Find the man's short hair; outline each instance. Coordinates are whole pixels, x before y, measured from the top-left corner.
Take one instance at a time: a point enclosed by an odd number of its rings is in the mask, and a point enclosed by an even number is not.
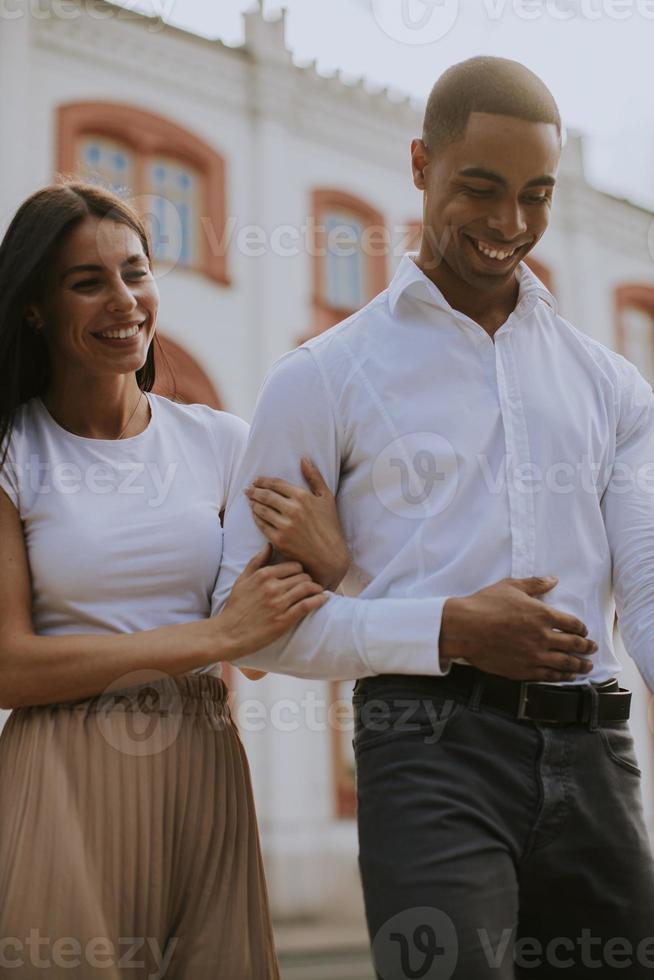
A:
[[[463,137],[472,111],[512,116],[528,121],[555,124],[561,141],[562,126],[560,114],[554,97],[541,79],[521,63],[508,59],[489,56],[477,56],[453,65],[442,74],[435,84],[428,99],[424,120],[423,141],[430,150],[437,151],[447,144]]]

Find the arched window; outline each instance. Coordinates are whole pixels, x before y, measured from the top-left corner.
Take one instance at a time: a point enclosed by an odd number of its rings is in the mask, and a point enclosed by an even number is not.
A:
[[[98,182],[135,199],[138,210],[146,216],[150,226],[155,256],[161,262],[198,271],[223,284],[228,284],[225,253],[226,197],[224,160],[213,148],[193,134],[162,117],[127,105],[101,102],[84,102],[61,106],[58,111],[58,135],[57,168],[59,172]]]
[[[337,190],[315,190],[312,196],[313,239],[312,248],[314,259],[313,288],[313,322],[310,332],[300,342],[320,333],[363,306],[387,286],[386,267],[387,244],[383,215],[364,201],[348,193]]]
[[[157,330],[156,342],[161,349],[162,357],[158,349],[155,353],[156,359],[156,380],[154,391],[158,394],[188,404],[198,403],[207,405],[218,410],[223,410],[222,401],[212,382],[198,362],[181,346]]]
[[[636,365],[642,374],[650,383],[654,383],[654,286],[634,284],[617,287],[615,294],[616,328],[616,350]]]
[[[135,184],[136,155],[127,144],[109,137],[88,134],[80,138],[77,153],[76,172],[82,174],[90,180],[95,180],[117,192],[133,188]]]

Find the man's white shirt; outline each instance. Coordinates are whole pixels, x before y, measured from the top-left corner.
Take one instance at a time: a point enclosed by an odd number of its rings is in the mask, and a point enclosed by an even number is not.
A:
[[[254,523],[244,489],[256,476],[277,476],[301,485],[300,457],[311,457],[334,493],[356,569],[336,595],[275,643],[239,661],[239,665],[308,677],[346,679],[385,673],[440,675],[438,644],[443,604],[448,597],[466,595],[508,576],[557,575],[560,581],[542,600],[582,619],[599,646],[590,680],[600,682],[620,672],[611,637],[616,606],[622,638],[648,684],[654,690],[654,394],[632,363],[576,329],[558,314],[556,300],[523,262],[518,268],[519,296],[514,310],[492,339],[478,323],[450,306],[441,292],[406,254],[388,288],[358,313],[277,360],[260,390],[245,453],[226,509],[223,559],[213,598],[213,614],[219,611],[241,570],[266,541]]]

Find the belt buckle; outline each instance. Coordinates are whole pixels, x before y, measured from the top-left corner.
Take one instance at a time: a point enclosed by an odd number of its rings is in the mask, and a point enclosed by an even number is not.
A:
[[[520,685],[518,705],[517,718],[521,720],[529,720],[529,717],[526,712],[529,694],[529,687],[535,682],[521,682]]]
[[[529,720],[553,724],[562,722],[560,718],[550,718],[542,716],[534,717],[526,713],[529,695],[529,688],[532,686],[540,686],[538,682],[534,681],[520,682],[520,687],[518,704],[517,719],[522,720]]]

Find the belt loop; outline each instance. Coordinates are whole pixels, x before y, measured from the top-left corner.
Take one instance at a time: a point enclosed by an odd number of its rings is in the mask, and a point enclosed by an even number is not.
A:
[[[475,680],[472,692],[469,699],[468,705],[470,709],[476,712],[480,711],[480,703],[485,683],[485,678],[481,672]]]
[[[589,723],[589,731],[596,732],[599,727],[599,693],[593,684],[590,682],[589,690],[591,701],[591,707]]]

